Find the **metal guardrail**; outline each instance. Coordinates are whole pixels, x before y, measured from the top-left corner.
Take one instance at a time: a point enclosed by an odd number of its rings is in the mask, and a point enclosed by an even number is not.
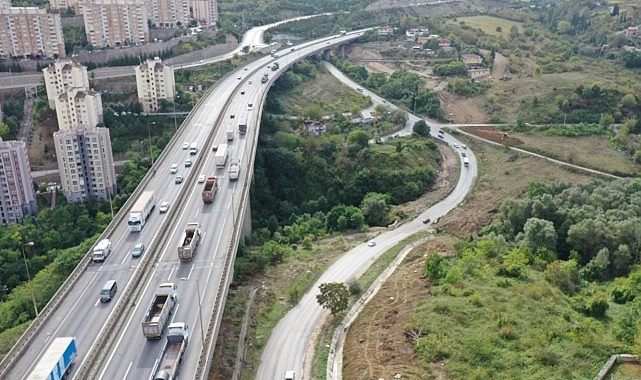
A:
[[[76,372],[75,377],[83,379],[90,379],[97,378],[97,373],[103,363],[108,350],[116,338],[120,326],[124,325],[129,315],[126,311],[133,310],[138,302],[143,287],[138,285],[147,281],[154,272],[148,268],[157,263],[161,251],[154,247],[165,246],[167,241],[170,237],[167,232],[171,226],[171,222],[175,213],[182,209],[188,198],[185,196],[189,189],[184,185],[178,193],[177,201],[170,209],[170,213],[161,224],[159,231],[149,245],[149,251],[154,253],[146,255],[138,266],[121,297],[122,302],[117,304],[109,319],[91,348],[80,369]],[[200,107],[231,73],[225,75],[200,98],[194,108]],[[199,154],[193,167],[200,167],[206,154]],[[190,123],[195,113],[191,112],[181,125],[181,129]],[[205,146],[210,146],[216,131],[214,128],[205,142]],[[187,175],[186,182],[192,181],[196,174],[197,170],[193,170]],[[174,146],[179,134],[175,134],[167,146]],[[168,154],[169,150],[165,150],[156,163],[162,162],[164,157]],[[220,125],[221,114],[214,125]],[[225,108],[229,105],[230,97],[225,104]],[[139,186],[136,191],[143,187]]]

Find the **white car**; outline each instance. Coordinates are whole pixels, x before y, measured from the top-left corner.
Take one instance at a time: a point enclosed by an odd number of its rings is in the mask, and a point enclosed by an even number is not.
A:
[[[201,183],[205,182],[206,176],[203,174],[199,175],[199,176],[197,180],[198,183]]]
[[[249,79],[248,84],[252,84],[253,82],[254,81],[250,80]]]
[[[457,143],[453,143],[454,148],[458,149],[459,147]]]
[[[170,173],[173,174],[177,173],[178,169],[178,164],[172,164],[170,168]]]
[[[184,166],[187,167],[191,167],[192,163],[191,159],[186,159],[188,160],[185,160]]]
[[[372,240],[371,242],[370,240],[367,244],[368,247],[374,247],[376,244],[376,242]]]
[[[182,145],[182,149],[185,150],[189,148],[190,144],[189,142],[184,142]]]
[[[467,149],[467,146],[463,144],[462,147],[463,149]]]
[[[237,79],[240,80],[243,78],[240,76],[238,76]]]
[[[248,103],[247,110],[251,110],[253,109],[253,105],[252,103]]]
[[[170,206],[170,203],[166,201],[164,202],[162,202],[159,207],[159,212],[161,213],[165,213],[169,210]]]

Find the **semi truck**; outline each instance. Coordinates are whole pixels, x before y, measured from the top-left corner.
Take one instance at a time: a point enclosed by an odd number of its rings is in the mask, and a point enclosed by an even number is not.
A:
[[[218,189],[218,177],[212,176],[207,178],[202,192],[202,196],[203,202],[207,204],[213,202],[217,193]]]
[[[240,159],[238,158],[233,158],[230,163],[228,174],[229,180],[233,182],[237,180],[239,176],[240,170]]]
[[[92,254],[92,260],[95,262],[104,262],[111,252],[112,246],[110,239],[102,239],[94,248]]]
[[[144,191],[138,199],[134,204],[130,211],[128,223],[130,231],[135,232],[140,232],[145,224],[148,217],[150,215],[156,204],[156,199],[153,191]]]
[[[188,342],[188,326],[183,322],[175,322],[169,325],[168,330],[167,340],[157,365],[153,379],[156,380],[176,380],[180,364],[181,364]]]
[[[241,135],[245,135],[247,131],[248,121],[247,119],[239,123],[239,134]]]
[[[226,131],[226,135],[227,141],[233,141],[234,137],[234,133],[233,129],[229,129],[231,130]]]
[[[216,151],[215,158],[216,167],[221,168],[225,166],[228,158],[228,155],[227,144],[219,144],[218,150]]]
[[[67,373],[74,359],[77,355],[77,349],[74,337],[59,337],[54,339],[36,365],[32,372],[28,376],[27,380],[58,380],[63,378]]]
[[[263,84],[267,82],[269,78],[269,77],[268,73],[264,73],[264,74],[261,80],[261,84],[262,82]]]
[[[201,237],[200,224],[196,222],[188,223],[181,237],[180,241],[180,245],[178,247],[178,256],[181,261],[191,261],[198,247]]]
[[[152,301],[146,313],[142,322],[142,327],[143,335],[148,339],[160,339],[174,309],[177,297],[177,286],[173,283],[163,283],[158,286]]]

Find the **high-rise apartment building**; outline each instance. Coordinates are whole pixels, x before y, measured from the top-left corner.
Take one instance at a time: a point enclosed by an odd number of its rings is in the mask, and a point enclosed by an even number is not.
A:
[[[60,58],[65,57],[64,41],[60,14],[54,13],[49,13],[44,9],[33,7],[11,7],[9,1],[0,1],[0,57],[6,58],[15,57],[38,58]]]
[[[59,61],[43,69],[44,78],[49,106],[51,109],[55,109],[56,98],[63,92],[71,88],[76,88],[89,89],[89,81],[86,66],[70,61]]]
[[[145,0],[80,0],[79,7],[84,19],[87,41],[97,48],[127,46],[149,42],[148,17]]]
[[[112,198],[116,193],[116,177],[113,162],[112,150],[108,128],[86,128],[78,127],[67,131],[58,131],[53,134],[62,187],[66,198],[69,202],[86,200],[90,195],[102,199]]]
[[[0,221],[3,225],[19,223],[24,219],[25,215],[33,213],[37,211],[37,202],[31,174],[31,170],[25,142],[21,141],[3,141],[0,137]]]
[[[217,0],[191,0],[192,13],[192,17],[201,25],[205,27],[213,27],[216,25],[218,16],[217,7]]]
[[[101,94],[95,91],[78,88],[72,88],[61,93],[55,100],[55,106],[59,130],[64,131],[79,127],[92,128],[103,122],[103,111],[101,98]]]
[[[175,28],[188,27],[190,18],[190,0],[146,0],[147,11],[152,27],[161,28]]]
[[[144,112],[156,112],[159,107],[159,100],[164,99],[173,103],[175,94],[174,68],[166,64],[156,57],[154,60],[148,60],[135,67],[137,89],[138,99],[142,106]]]

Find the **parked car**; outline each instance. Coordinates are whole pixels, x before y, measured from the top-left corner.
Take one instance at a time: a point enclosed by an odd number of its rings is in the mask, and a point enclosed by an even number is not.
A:
[[[132,257],[139,257],[144,253],[145,247],[143,243],[138,243],[132,248],[131,253]]]

